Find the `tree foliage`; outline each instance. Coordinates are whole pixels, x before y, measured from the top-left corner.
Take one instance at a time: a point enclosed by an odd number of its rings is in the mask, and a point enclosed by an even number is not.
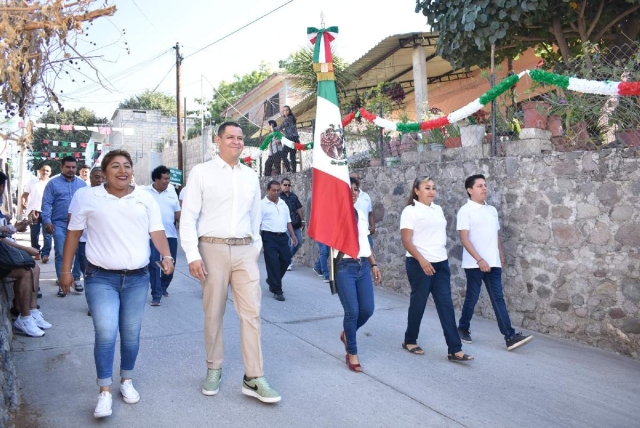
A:
[[[317,78],[316,73],[313,68],[313,47],[305,47],[293,53],[285,60],[279,61],[279,67],[285,70],[293,76],[293,86],[302,91],[303,96],[314,95],[317,91]],[[333,64],[336,83],[336,87],[339,99],[341,101],[341,96],[356,76],[348,70],[349,64],[339,56],[334,54],[333,57]]]
[[[424,14],[433,31],[439,33],[438,54],[451,63],[453,67],[487,66],[490,60],[491,43],[495,43],[497,60],[516,56],[531,47],[546,43],[557,46],[562,59],[566,61],[579,51],[583,42],[588,42],[593,45],[621,45],[637,38],[640,28],[640,0],[416,0],[415,12]]]
[[[222,115],[225,110],[243,96],[257,86],[273,73],[268,64],[261,62],[258,69],[244,75],[234,74],[234,78],[232,82],[221,81],[218,87],[214,88],[212,99],[208,104],[207,109],[209,113],[205,118],[205,126],[213,124],[220,124],[226,120]],[[247,137],[255,133],[259,128],[244,118],[238,121],[242,128],[245,138],[245,144],[250,145],[254,143]],[[194,125],[188,130],[188,138],[192,138],[201,135],[201,121],[199,118],[194,121]]]
[[[123,109],[155,110],[161,110],[163,115],[170,116],[176,116],[177,110],[176,103],[176,99],[174,96],[160,92],[155,92],[150,90],[146,90],[140,94],[135,95],[121,102],[118,108]]]
[[[42,142],[45,140],[55,141],[88,142],[91,136],[91,131],[65,131],[50,129],[39,128],[34,131],[33,151],[38,153],[43,152],[56,153],[85,151],[82,147],[73,148],[60,146],[54,147],[50,142],[47,146]],[[108,119],[97,117],[94,111],[82,107],[75,110],[66,110],[62,112],[57,112],[53,110],[49,110],[40,120],[44,123],[65,125],[69,124],[83,126],[94,126],[101,123],[106,123]],[[60,172],[60,166],[58,161],[48,160],[50,161],[32,161],[29,167],[37,176],[37,171],[44,162],[48,163],[52,169],[52,175],[56,174]]]
[[[96,0],[87,0],[68,3],[63,0],[38,1],[6,0],[0,4],[0,82],[2,100],[9,105],[13,103],[17,104],[19,116],[24,117],[30,104],[34,103],[38,95],[43,96],[52,104],[63,110],[58,96],[54,90],[56,81],[60,80],[60,75],[71,70],[80,62],[97,71],[91,62],[91,58],[82,54],[77,47],[77,37],[84,33],[83,23],[115,13],[115,6],[92,8]],[[17,140],[21,146],[31,143],[31,126],[27,126],[25,135],[19,138],[7,136],[2,137]]]

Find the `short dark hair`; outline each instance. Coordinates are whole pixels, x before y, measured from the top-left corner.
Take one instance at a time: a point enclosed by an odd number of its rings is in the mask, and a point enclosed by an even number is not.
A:
[[[482,179],[486,181],[485,175],[481,174],[477,174],[475,175],[469,176],[465,181],[465,190],[473,188],[474,184],[477,179]],[[468,191],[467,194],[469,198],[471,197]]]
[[[357,178],[353,177],[350,177],[350,182],[351,184],[355,184],[359,187],[358,188],[360,187],[360,182]]]
[[[63,165],[68,162],[72,162],[77,164],[77,160],[75,157],[71,156],[66,156],[61,159],[61,165]]]
[[[232,121],[226,121],[221,124],[218,129],[217,133],[218,137],[222,137],[226,128],[226,127],[231,126],[236,127],[241,129],[241,127],[239,123]]]
[[[38,167],[37,166],[37,171],[38,171],[44,167],[47,166],[51,167],[50,166],[45,160],[44,162],[40,163]]]
[[[155,181],[161,179],[163,174],[170,174],[170,169],[163,165],[160,165],[153,170],[151,175],[152,181]]]
[[[80,170],[85,169],[89,169],[90,171],[91,167],[85,164],[85,165],[82,166],[78,169]]]
[[[280,182],[276,180],[272,180],[268,182],[267,186],[267,190],[270,190],[273,185],[280,185]]]
[[[290,183],[292,183],[290,179],[287,177],[285,177],[281,179],[281,182],[285,182],[286,181]]]
[[[273,120],[270,120],[269,119],[268,124],[273,126],[276,127],[278,126],[276,121],[272,119]]]
[[[101,166],[102,170],[106,173],[107,168],[109,164],[114,158],[118,156],[124,156],[133,167],[132,159],[130,155],[127,151],[118,149],[119,150],[114,150],[107,152],[101,162]]]

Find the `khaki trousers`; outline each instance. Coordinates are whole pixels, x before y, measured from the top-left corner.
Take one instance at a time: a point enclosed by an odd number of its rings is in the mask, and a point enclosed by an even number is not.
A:
[[[263,377],[263,360],[261,348],[261,320],[260,316],[261,300],[261,290],[259,282],[259,270],[257,260],[260,252],[252,245],[231,245],[200,242],[199,247],[207,273],[206,280],[201,283],[203,291],[204,325],[204,335],[208,369],[221,369],[223,360],[223,321],[228,293],[228,285],[231,285],[234,305],[240,321],[241,346],[246,377]]]

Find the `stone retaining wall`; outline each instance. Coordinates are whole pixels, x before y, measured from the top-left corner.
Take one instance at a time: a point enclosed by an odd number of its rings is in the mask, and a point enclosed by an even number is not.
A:
[[[10,299],[12,299],[12,291],[0,281],[0,427],[4,427],[8,420],[9,412],[17,410],[18,399],[16,381],[16,371],[13,361],[13,357],[10,351],[13,335],[11,317],[9,313],[10,303]]]
[[[455,307],[460,309],[465,293],[465,276],[460,266],[462,249],[455,227],[455,213],[467,201],[463,178],[480,172],[487,176],[489,188],[488,203],[496,207],[499,213],[507,262],[503,279],[507,303],[514,326],[573,340],[640,358],[640,151],[636,148],[603,150],[598,152],[543,153],[537,147],[534,156],[516,142],[505,148],[506,157],[489,158],[481,157],[481,148],[449,149],[439,153],[424,152],[421,157],[428,162],[417,164],[416,152],[403,154],[403,165],[395,167],[366,168],[359,171],[363,179],[362,187],[373,198],[376,223],[375,254],[384,276],[383,287],[406,294],[410,292],[404,265],[404,250],[400,242],[399,219],[415,176],[425,174],[434,177],[438,190],[437,203],[442,206],[447,219],[448,245],[452,276],[452,291]],[[305,205],[310,195],[310,171],[293,175],[294,190]],[[317,246],[308,238],[296,257],[299,262],[309,265],[317,258]],[[495,319],[487,294],[483,292],[475,313]]]

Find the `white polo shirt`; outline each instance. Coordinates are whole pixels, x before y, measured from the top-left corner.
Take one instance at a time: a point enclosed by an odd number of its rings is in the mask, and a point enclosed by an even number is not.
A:
[[[49,180],[45,181],[37,178],[28,182],[23,191],[29,193],[26,211],[28,213],[32,211],[36,211],[41,212],[41,208],[44,190]]]
[[[283,233],[287,231],[287,224],[291,222],[290,211],[287,205],[283,200],[279,198],[277,203],[272,202],[265,196],[261,201],[261,231],[266,231],[278,233]]]
[[[365,218],[367,219],[367,229],[368,231],[368,216],[371,211],[372,213],[372,202],[370,197],[364,190],[360,190],[358,199],[354,205],[356,209],[365,214]],[[370,233],[367,231],[367,235]]]
[[[457,230],[468,230],[470,242],[481,257],[488,263],[490,267],[502,267],[501,264],[498,243],[498,232],[500,228],[497,210],[492,206],[485,204],[479,204],[469,199],[467,203],[461,207],[457,215]],[[463,249],[462,266],[463,269],[478,268],[477,261],[470,255],[466,249]]]
[[[106,191],[103,184],[74,194],[70,207],[71,218],[67,230],[87,230],[86,256],[89,262],[100,267],[113,270],[130,269],[139,269],[149,264],[150,251],[149,232],[164,230],[159,206],[149,192],[139,186],[133,189],[132,193],[121,198],[117,198]]]
[[[412,242],[420,254],[427,260],[434,263],[445,261],[448,257],[446,247],[447,238],[446,233],[447,222],[441,207],[433,202],[428,206],[415,200],[415,205],[407,205],[402,212],[400,222],[400,229],[408,229],[413,231]],[[407,250],[406,257],[413,257]]]
[[[159,193],[152,184],[144,187],[154,198],[160,207],[161,214],[164,227],[167,238],[177,238],[177,231],[175,225],[175,213],[181,211],[181,209],[178,197],[172,187],[169,187],[162,192]]]
[[[367,257],[371,256],[372,252],[368,239],[369,231],[368,226],[369,228],[368,220],[367,216],[360,210],[356,208],[358,212],[357,225],[358,229],[358,233],[359,249],[358,258]],[[347,259],[352,257],[345,254],[343,258]]]

